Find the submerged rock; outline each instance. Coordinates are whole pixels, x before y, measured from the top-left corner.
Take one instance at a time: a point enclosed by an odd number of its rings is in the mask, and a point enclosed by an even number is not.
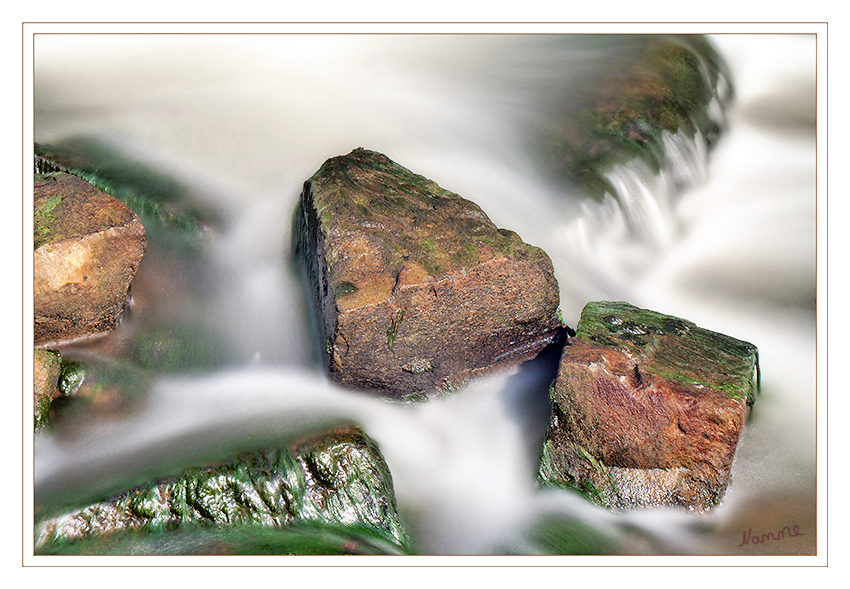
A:
[[[52,403],[50,424],[54,432],[61,435],[88,429],[97,422],[102,422],[128,415],[144,401],[152,379],[152,375],[126,360],[78,352],[70,350],[63,355],[61,372],[58,383],[61,396]]]
[[[648,36],[644,50],[635,56],[634,64],[625,76],[601,84],[593,103],[578,112],[570,111],[545,130],[538,146],[550,170],[567,179],[600,200],[608,193],[617,197],[617,191],[607,176],[613,166],[637,159],[657,173],[667,163],[670,137],[681,134],[692,139],[698,135],[700,149],[711,148],[725,127],[725,109],[732,99],[733,92],[729,70],[724,61],[704,36]]]
[[[293,224],[294,251],[306,268],[317,316],[326,367],[332,379],[344,385],[373,390],[394,398],[461,386],[471,375],[531,358],[560,333],[558,287],[549,258],[542,250],[522,242],[517,233],[497,228],[477,205],[400,166],[382,154],[358,148],[347,155],[329,159],[305,184]]]
[[[132,531],[139,537],[174,532],[181,538],[209,535],[203,530],[220,530],[212,537],[223,543],[237,529],[255,530],[272,529],[294,534],[304,527],[314,535],[326,529],[332,534],[327,540],[333,544],[339,534],[380,539],[380,543],[393,545],[396,551],[407,552],[408,540],[398,516],[391,474],[376,444],[357,427],[349,427],[316,436],[297,444],[242,455],[224,464],[191,469],[175,479],[164,480],[137,488],[84,508],[36,523],[36,549],[43,553],[75,553],[80,543],[98,553],[97,537],[108,544]]]
[[[129,287],[144,254],[146,246],[145,229],[135,215],[127,206],[75,176],[60,173],[36,176],[34,187],[34,341],[39,346],[102,334],[114,328],[127,300]]]
[[[748,407],[755,399],[758,353],[754,345],[698,327],[691,322],[617,302],[598,302],[585,305],[575,335],[563,351],[558,375],[550,393],[553,408],[539,473],[543,482],[580,489],[608,507],[623,508],[669,505],[703,510],[719,503],[727,487],[732,460]]]

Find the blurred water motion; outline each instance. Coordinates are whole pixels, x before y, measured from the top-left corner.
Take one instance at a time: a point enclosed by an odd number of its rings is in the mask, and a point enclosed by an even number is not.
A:
[[[222,211],[222,225],[198,270],[152,246],[137,278],[133,314],[124,328],[180,320],[221,333],[229,350],[227,364],[196,375],[162,375],[137,414],[36,440],[36,498],[120,490],[121,485],[217,451],[339,420],[357,420],[379,443],[393,474],[400,510],[421,552],[441,554],[523,552],[528,528],[537,519],[562,514],[607,531],[640,552],[751,554],[739,546],[741,530],[768,531],[799,524],[808,541],[762,544],[757,550],[815,553],[815,240],[814,37],[722,36],[711,38],[732,69],[737,99],[727,131],[706,166],[700,155],[684,157],[677,173],[693,173],[696,186],[673,200],[659,200],[658,177],[635,206],[656,212],[637,235],[629,230],[621,203],[588,201],[545,177],[536,166],[529,140],[557,109],[579,108],[605,76],[616,76],[643,38],[602,36],[258,36],[38,35],[36,41],[35,140],[48,145],[83,136],[107,144],[128,160],[142,162],[189,187],[191,201]],[[707,516],[657,511],[615,516],[572,497],[537,489],[535,445],[546,429],[545,387],[522,386],[523,375],[484,381],[459,394],[416,406],[398,406],[333,389],[318,372],[302,289],[289,267],[289,225],[301,184],[328,158],[360,146],[382,152],[406,167],[479,204],[498,226],[510,228],[551,255],[561,287],[563,317],[574,327],[585,301],[614,299],[676,315],[759,346],[763,392],[741,439],[725,504]]]

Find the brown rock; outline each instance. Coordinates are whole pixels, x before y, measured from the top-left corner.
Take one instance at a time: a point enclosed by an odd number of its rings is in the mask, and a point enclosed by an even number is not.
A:
[[[718,503],[726,489],[734,453],[752,395],[758,353],[753,345],[700,328],[692,323],[622,303],[590,303],[584,310],[575,336],[564,349],[557,378],[552,391],[553,412],[541,462],[541,478],[552,483],[584,489],[605,505],[620,508],[671,505],[704,510]]]
[[[332,379],[344,385],[375,390],[396,398],[455,387],[474,374],[533,357],[560,332],[558,288],[550,260],[543,251],[522,242],[514,232],[498,229],[478,206],[374,152],[358,149],[345,156],[331,158],[306,182],[294,220],[294,249],[306,267],[314,299],[327,368]]]
[[[34,336],[36,345],[41,346],[104,333],[113,328],[124,307],[129,287],[144,254],[146,243],[144,228],[134,213],[118,200],[98,190],[83,180],[67,174],[36,175],[34,195]]]

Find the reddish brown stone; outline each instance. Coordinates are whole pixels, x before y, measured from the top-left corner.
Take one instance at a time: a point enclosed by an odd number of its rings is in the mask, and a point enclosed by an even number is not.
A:
[[[472,375],[533,357],[560,332],[558,288],[550,260],[543,251],[522,242],[514,232],[498,229],[478,206],[389,160],[383,155],[358,148],[348,155],[329,159],[305,185],[294,222],[294,248],[306,267],[314,297],[327,368],[332,379],[344,385],[373,390],[397,397],[455,387]]]
[[[553,412],[540,469],[545,481],[585,489],[603,503],[617,508],[669,505],[703,509],[716,505],[725,491],[737,442],[745,419],[755,367],[755,347],[700,328],[689,322],[618,303],[596,303],[590,312],[583,313],[576,335],[564,349],[552,395]]]
[[[144,254],[146,243],[144,228],[134,213],[118,200],[98,190],[83,180],[67,174],[36,176],[34,195],[34,337],[37,346],[101,334],[113,329],[124,307],[129,287]]]

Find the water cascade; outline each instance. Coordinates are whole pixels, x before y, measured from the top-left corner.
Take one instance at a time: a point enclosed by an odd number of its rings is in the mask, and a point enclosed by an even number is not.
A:
[[[115,492],[228,452],[343,422],[356,422],[378,443],[392,473],[400,513],[417,551],[426,554],[523,554],[541,549],[528,539],[536,523],[559,518],[596,530],[623,553],[737,553],[741,530],[767,531],[796,523],[811,542],[764,545],[766,550],[814,550],[815,271],[814,39],[719,36],[711,39],[730,66],[737,96],[727,128],[710,153],[703,135],[663,133],[664,164],[659,172],[637,160],[613,167],[605,176],[616,192],[593,201],[541,173],[528,143],[529,131],[547,124],[547,105],[558,95],[576,108],[586,102],[585,90],[617,74],[638,40],[626,37],[580,36],[371,37],[367,36],[42,36],[36,42],[35,140],[57,145],[79,136],[107,146],[126,161],[140,162],[187,187],[186,200],[214,216],[200,253],[152,245],[139,271],[131,313],[115,336],[156,327],[189,326],[219,342],[223,360],[198,370],[169,369],[156,377],[132,410],[39,434],[35,443],[35,493],[38,506],[64,505]],[[622,300],[684,318],[759,346],[763,391],[741,439],[725,503],[707,515],[655,509],[623,514],[599,509],[577,495],[539,488],[535,476],[549,411],[544,376],[529,370],[479,380],[461,392],[421,403],[396,404],[334,388],[319,370],[303,289],[290,264],[290,220],[302,183],[328,158],[360,146],[375,150],[479,204],[499,227],[509,228],[550,254],[561,289],[561,307],[566,322],[574,326],[585,301]],[[101,351],[68,349],[81,357]]]

